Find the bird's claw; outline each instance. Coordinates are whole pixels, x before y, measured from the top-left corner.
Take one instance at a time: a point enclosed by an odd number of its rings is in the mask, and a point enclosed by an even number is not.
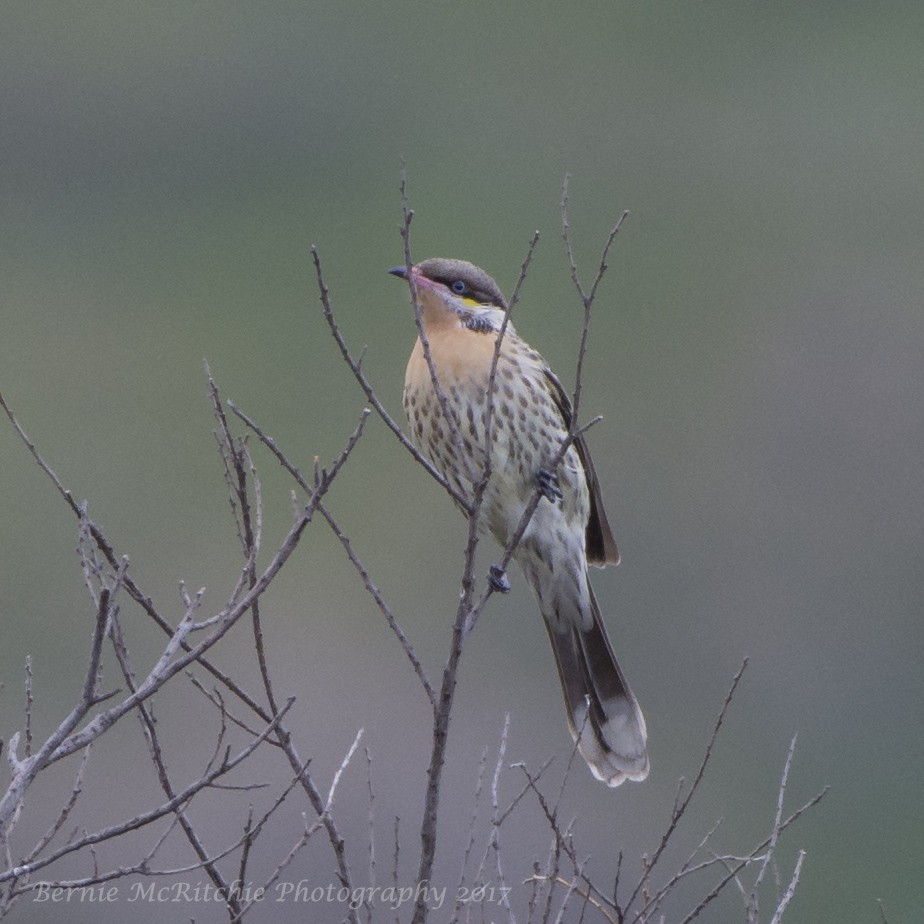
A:
[[[539,491],[543,497],[553,504],[557,501],[562,499],[563,495],[560,486],[558,476],[553,472],[546,469],[540,469],[537,473],[536,478]]]
[[[504,569],[498,565],[494,564],[490,566],[488,579],[491,589],[497,592],[505,594],[509,593],[511,589],[511,585]]]

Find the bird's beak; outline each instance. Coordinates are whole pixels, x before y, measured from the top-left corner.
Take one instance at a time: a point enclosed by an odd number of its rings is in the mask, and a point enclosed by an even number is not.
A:
[[[405,279],[407,278],[407,268],[403,265],[394,267],[388,270],[388,273]]]

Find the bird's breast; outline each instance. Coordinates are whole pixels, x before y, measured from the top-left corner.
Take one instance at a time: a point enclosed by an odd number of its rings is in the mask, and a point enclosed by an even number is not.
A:
[[[467,331],[452,337],[444,330],[428,339],[443,401],[438,397],[420,340],[415,346],[408,363],[403,403],[416,443],[459,493],[467,496],[484,471],[488,407],[488,388],[492,386],[491,439],[491,477],[485,499],[491,531],[500,539],[511,532],[534,491],[539,470],[547,467],[566,437],[565,424],[545,384],[542,359],[518,339],[505,340],[492,384],[491,375],[496,338]],[[586,506],[586,490],[578,460],[571,448],[558,472],[565,493],[564,508]]]

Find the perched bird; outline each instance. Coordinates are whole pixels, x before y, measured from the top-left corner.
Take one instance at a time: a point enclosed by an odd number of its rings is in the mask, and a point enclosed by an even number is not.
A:
[[[614,656],[588,578],[587,563],[602,566],[618,562],[618,552],[602,505],[600,488],[584,438],[578,434],[555,471],[551,467],[571,428],[571,403],[562,386],[539,353],[522,340],[509,322],[503,335],[493,385],[493,409],[491,413],[491,473],[480,510],[485,524],[503,548],[508,545],[537,489],[543,495],[513,555],[535,594],[550,638],[565,700],[571,734],[594,776],[612,786],[646,777],[649,769],[644,718]],[[403,405],[416,443],[459,495],[469,499],[484,470],[491,367],[507,305],[499,287],[487,273],[467,261],[434,257],[411,267],[411,278],[422,313],[422,324],[443,400],[436,391],[420,337],[415,344],[406,369]],[[502,572],[493,571],[492,582],[498,591],[510,589]],[[390,273],[406,279],[406,267],[395,267]]]

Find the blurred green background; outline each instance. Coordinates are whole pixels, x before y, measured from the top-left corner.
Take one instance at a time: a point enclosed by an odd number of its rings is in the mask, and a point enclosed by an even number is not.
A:
[[[752,660],[688,831],[688,848],[722,815],[715,850],[748,850],[768,829],[789,737],[800,734],[787,800],[793,808],[830,783],[831,795],[786,837],[785,863],[808,850],[789,921],[877,921],[879,897],[892,924],[924,916],[922,517],[924,513],[924,6],[904,3],[492,3],[488,2],[9,3],[1,8],[0,386],[49,462],[126,555],[137,581],[176,619],[181,611],[176,582],[207,588],[207,607],[221,606],[240,566],[214,443],[203,368],[304,466],[336,455],[364,405],[324,328],[307,250],[317,244],[342,328],[395,415],[413,330],[405,290],[384,271],[401,260],[399,169],[408,168],[415,257],[460,256],[486,267],[509,295],[535,228],[542,237],[515,321],[570,385],[581,318],[559,236],[561,177],[572,173],[571,221],[579,269],[590,279],[608,228],[629,208],[596,309],[584,394],[584,414],[606,416],[590,438],[624,564],[593,576],[622,661],[649,719],[653,765],[650,782],[610,792],[580,772],[569,803],[602,879],[611,875],[619,848],[630,871],[658,842],[679,776],[693,776],[720,702],[744,655]],[[282,694],[299,696],[297,729],[320,780],[328,780],[361,725],[373,757],[382,843],[399,813],[409,882],[427,753],[427,710],[408,666],[328,530],[318,522],[266,604],[267,631]],[[21,723],[23,659],[33,656],[39,732],[47,730],[78,692],[91,617],[76,557],[74,520],[6,423],[2,426],[0,738]],[[444,660],[465,535],[461,517],[374,420],[329,503],[433,673]],[[565,760],[569,746],[553,665],[528,592],[517,576],[513,595],[493,602],[465,655],[452,734],[443,843],[447,856],[464,844],[478,759],[512,713],[508,760]],[[88,793],[117,818],[140,791],[149,806],[158,795],[136,726],[127,722],[116,738],[138,758],[132,765],[101,747]],[[258,451],[267,505],[267,552],[289,524],[289,484]],[[124,920],[125,907],[47,909],[24,902],[22,920]],[[525,865],[548,850],[541,819],[509,849]],[[300,874],[329,882],[332,862],[323,850],[301,861]],[[224,664],[251,673],[246,632],[224,650]],[[158,706],[165,727],[182,727],[186,689]],[[344,797],[343,816],[361,833],[367,808]],[[171,758],[178,768],[201,742],[177,736]],[[305,920],[306,908],[275,907],[273,919]],[[735,896],[709,920],[741,919]],[[136,628],[139,663],[157,640]],[[133,920],[162,920],[163,908],[134,908]],[[221,920],[214,909],[182,908],[187,917]],[[365,791],[359,769],[343,785]],[[439,875],[456,882],[456,859]]]

